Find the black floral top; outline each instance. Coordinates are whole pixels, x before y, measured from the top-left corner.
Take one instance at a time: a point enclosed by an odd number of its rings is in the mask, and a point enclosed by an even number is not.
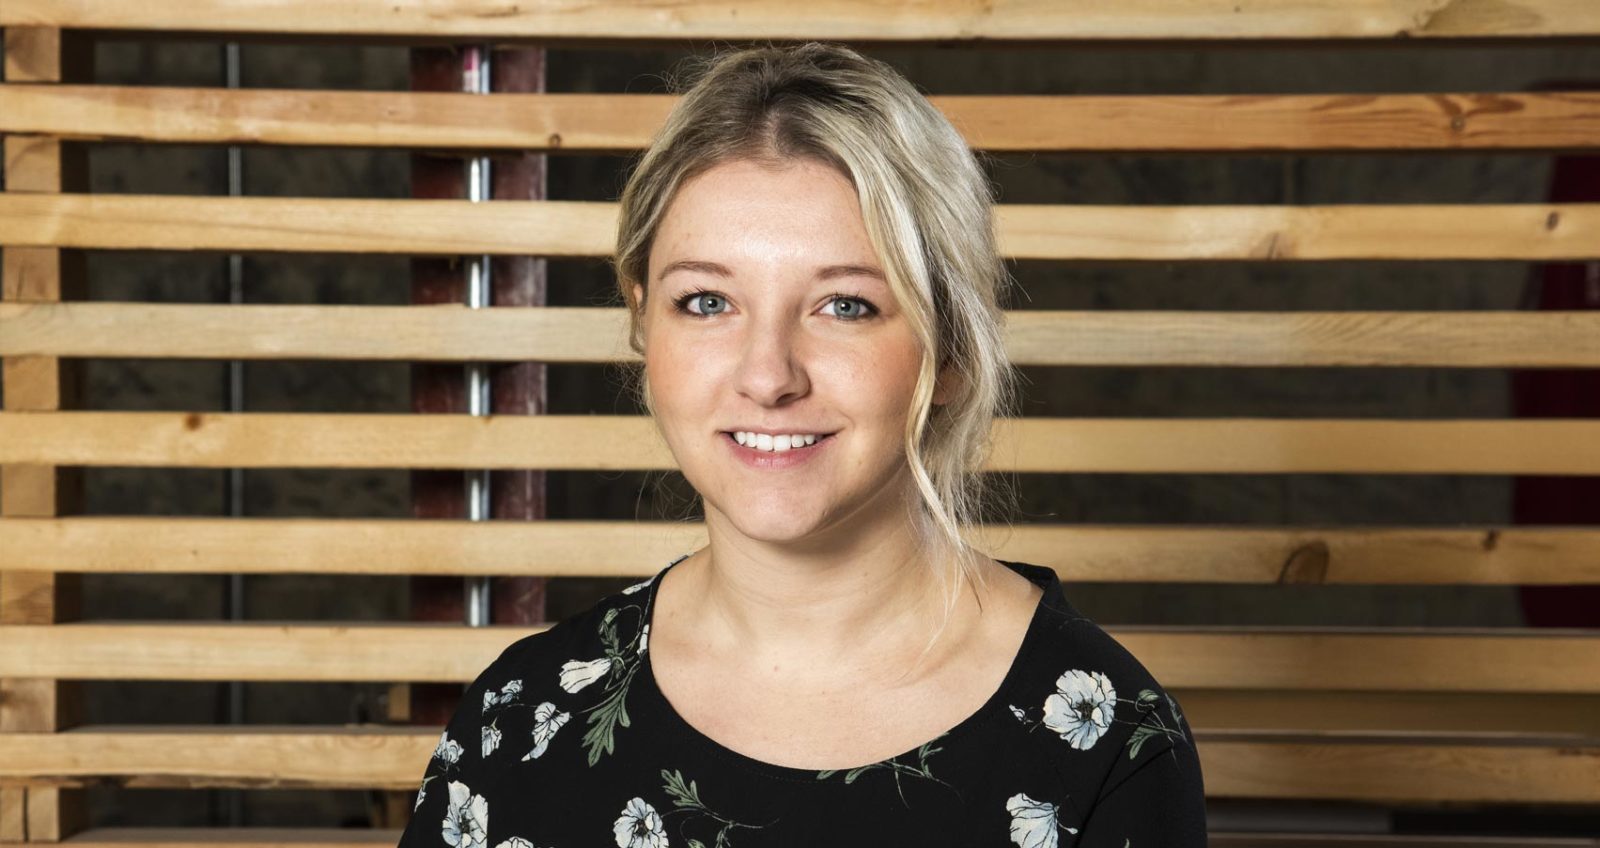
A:
[[[471,683],[427,764],[411,818],[399,848],[674,848],[759,848],[841,846],[1200,848],[1207,843],[1202,773],[1187,723],[1177,703],[1127,650],[1068,604],[1054,570],[1029,563],[1003,563],[1045,589],[1023,642],[1001,686],[978,711],[941,735],[904,754],[846,770],[811,770],[766,763],[722,746],[679,717],[655,684],[647,652],[650,611],[662,575],[687,553],[654,575],[539,633],[513,643]]]

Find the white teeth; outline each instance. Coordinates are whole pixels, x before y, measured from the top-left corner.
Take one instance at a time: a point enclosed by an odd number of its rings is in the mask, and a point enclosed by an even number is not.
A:
[[[814,444],[820,436],[812,434],[784,434],[776,436],[768,434],[760,434],[744,431],[738,431],[733,434],[739,444],[759,450],[770,452],[778,452]]]

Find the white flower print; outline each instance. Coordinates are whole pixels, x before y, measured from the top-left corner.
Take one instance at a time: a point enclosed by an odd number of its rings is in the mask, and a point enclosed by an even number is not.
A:
[[[1026,721],[1025,712],[1020,708],[1014,705],[1008,705],[1011,712],[1019,721]]]
[[[531,842],[521,837],[514,837],[499,844],[495,848],[535,848]]]
[[[494,705],[510,703],[522,689],[522,682],[519,678],[508,682],[502,687],[499,693],[489,690],[485,690],[482,710],[485,714]]]
[[[646,651],[649,628],[649,623],[645,623],[642,627],[638,644],[638,653],[642,654]]]
[[[1052,803],[1036,801],[1024,793],[1019,793],[1007,799],[1006,808],[1011,815],[1010,839],[1022,848],[1056,848],[1059,842],[1058,825],[1058,806]],[[1067,827],[1069,833],[1076,834],[1078,829]]]
[[[555,734],[570,718],[570,713],[558,710],[552,702],[543,702],[535,708],[533,734],[535,741],[535,747],[521,758],[523,762],[540,757],[545,751],[550,740]]]
[[[445,843],[456,848],[485,848],[487,835],[487,802],[483,795],[473,795],[468,786],[458,781],[453,781],[448,785],[449,799],[446,816],[443,822],[442,833]]]
[[[442,759],[451,764],[457,763],[464,749],[456,741],[448,739],[448,729],[442,733],[433,755],[436,758]]]
[[[560,674],[560,685],[567,692],[576,693],[608,673],[612,664],[611,658],[606,657],[588,661],[570,660],[563,665]]]
[[[426,786],[426,781],[425,781],[419,788],[414,805],[413,812],[419,809],[424,799]]]
[[[653,578],[649,578],[639,582],[628,587],[621,591],[626,594],[631,594],[647,587]]]
[[[627,804],[614,825],[615,844],[621,848],[666,848],[668,840],[661,817],[651,805],[639,797],[634,797]]]
[[[491,753],[497,749],[502,738],[502,732],[495,726],[491,724],[482,727],[482,757],[487,758]]]
[[[1074,669],[1062,674],[1056,684],[1058,691],[1047,697],[1044,706],[1043,724],[1058,733],[1075,749],[1084,750],[1091,748],[1112,724],[1116,697],[1115,691],[1109,679],[1102,672],[1090,672]]]

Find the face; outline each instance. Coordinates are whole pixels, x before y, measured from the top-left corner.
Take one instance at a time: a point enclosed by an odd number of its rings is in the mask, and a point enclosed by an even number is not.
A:
[[[826,542],[831,535],[848,538],[872,521],[902,520],[909,475],[902,439],[921,358],[920,345],[892,297],[881,263],[871,245],[854,188],[846,177],[824,164],[802,159],[779,167],[740,160],[719,165],[682,185],[659,226],[648,265],[648,292],[644,294],[645,373],[659,426],[683,473],[704,499],[708,522],[758,540]],[[759,438],[748,448],[738,442],[740,431],[817,437],[785,451],[764,452],[782,440]]]

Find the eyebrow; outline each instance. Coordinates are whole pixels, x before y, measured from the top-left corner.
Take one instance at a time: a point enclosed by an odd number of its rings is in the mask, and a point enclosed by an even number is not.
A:
[[[702,260],[683,259],[668,263],[658,275],[657,280],[662,279],[674,272],[682,270],[703,272],[726,278],[734,276],[733,271],[723,264]],[[836,264],[822,267],[818,270],[817,278],[823,280],[852,276],[868,276],[886,282],[883,272],[876,267],[858,264]]]

